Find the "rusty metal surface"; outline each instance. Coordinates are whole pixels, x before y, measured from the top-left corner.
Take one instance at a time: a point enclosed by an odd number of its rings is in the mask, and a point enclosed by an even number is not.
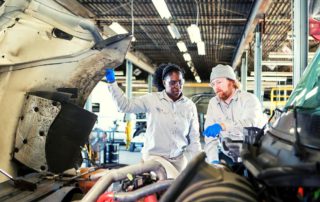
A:
[[[25,101],[18,125],[15,142],[14,157],[16,159],[27,166],[41,172],[46,171],[48,168],[45,156],[45,144],[48,132],[51,125],[61,109],[61,104],[58,102],[46,99],[31,95],[27,95]]]

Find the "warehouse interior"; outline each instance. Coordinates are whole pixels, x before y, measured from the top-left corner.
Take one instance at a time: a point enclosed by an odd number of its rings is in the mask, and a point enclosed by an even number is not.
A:
[[[0,0],[0,137],[0,201],[221,201],[320,201],[320,140],[318,123],[319,119],[320,35],[320,0],[75,0]],[[225,77],[227,82],[234,82],[233,90],[228,98],[221,97],[217,81]],[[162,65],[161,79],[162,89],[155,85],[157,71]],[[219,68],[231,69],[227,76],[214,76]],[[222,113],[212,110],[216,99]],[[255,119],[256,113],[260,120],[250,124],[245,121]],[[210,144],[216,144],[218,151],[208,149]],[[214,151],[218,154],[217,161],[210,158]],[[175,96],[177,85],[180,94]]]

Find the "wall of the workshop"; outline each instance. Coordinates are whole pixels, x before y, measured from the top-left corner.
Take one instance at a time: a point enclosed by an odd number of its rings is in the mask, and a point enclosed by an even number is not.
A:
[[[188,97],[188,98],[192,98],[193,95],[202,94],[213,94],[213,89],[210,87],[205,88],[201,87],[202,88],[192,87],[185,87],[183,91],[184,95]],[[203,113],[205,114],[207,110],[207,106],[209,101],[208,99],[204,99],[196,105],[197,107],[198,113]]]

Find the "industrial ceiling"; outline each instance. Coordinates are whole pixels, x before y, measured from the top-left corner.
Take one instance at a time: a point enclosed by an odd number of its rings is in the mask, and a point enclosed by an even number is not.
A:
[[[228,64],[240,71],[241,59],[244,52],[248,52],[249,62],[249,72],[253,70],[254,44],[254,31],[258,23],[261,27],[262,39],[262,61],[273,60],[269,58],[270,53],[279,52],[287,53],[292,51],[292,30],[293,26],[292,21],[293,17],[292,10],[292,0],[171,0],[165,0],[172,17],[169,19],[165,19],[160,16],[153,3],[152,0],[75,0],[71,1],[61,0],[55,0],[63,4],[69,4],[68,7],[75,7],[75,10],[79,10],[78,14],[95,21],[97,25],[102,31],[114,22],[118,23],[131,33],[133,33],[135,40],[131,46],[131,52],[139,56],[144,55],[147,62],[153,66],[156,66],[162,63],[174,63],[184,68],[186,72],[186,79],[191,82],[195,81],[195,73],[191,70],[177,46],[177,41],[182,41],[186,44],[187,50],[191,57],[194,67],[202,82],[208,82],[211,68],[218,64]],[[187,29],[192,24],[197,24],[200,29],[201,38],[205,45],[205,55],[198,55],[197,44],[191,42],[188,34]],[[292,66],[288,65],[272,65],[263,65],[263,70],[292,71]],[[172,22],[177,28],[181,36],[179,39],[174,39],[171,35],[167,27]],[[312,40],[309,42],[311,49],[315,49],[319,44]],[[145,80],[148,73],[144,72],[139,77]],[[284,58],[280,61],[287,61],[291,59]],[[124,64],[118,69],[124,69]],[[4,2],[0,0],[1,5]]]
[[[169,62],[178,64],[186,70],[186,76],[188,80],[193,81],[194,77],[176,44],[180,40],[184,41],[191,56],[195,68],[203,82],[208,82],[211,68],[220,63],[225,64],[234,65],[237,52],[241,47],[240,43],[246,28],[249,19],[252,14],[255,4],[262,1],[246,0],[197,0],[166,0],[167,5],[173,19],[162,19],[151,0],[135,0],[131,1],[127,0],[79,0],[77,1],[90,11],[101,28],[114,22],[117,22],[132,33],[132,19],[131,12],[133,9],[134,35],[136,41],[132,43],[132,50],[140,52],[147,56],[152,64],[156,65]],[[274,1],[264,1],[265,14],[258,13],[258,17],[262,30],[262,40],[263,60],[268,60],[268,56],[270,52],[276,52],[284,48],[291,49],[290,35],[292,28],[292,11],[291,0],[278,0]],[[197,44],[190,41],[187,30],[188,26],[198,23],[201,33],[201,37],[205,44],[205,55],[198,55]],[[179,40],[175,39],[171,36],[167,27],[170,23],[174,23],[178,29],[181,36]],[[249,58],[249,69],[253,70],[252,60],[254,53],[254,40],[250,40],[247,47]],[[291,69],[287,67],[279,71],[288,71]],[[197,6],[199,9],[199,17],[197,22]],[[236,67],[240,66],[239,56]]]

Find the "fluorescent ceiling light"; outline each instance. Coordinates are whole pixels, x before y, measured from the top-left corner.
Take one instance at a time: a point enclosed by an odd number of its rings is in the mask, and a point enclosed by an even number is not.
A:
[[[161,18],[166,19],[170,19],[171,17],[171,15],[166,3],[165,2],[164,0],[152,0],[152,2],[154,5],[156,9],[161,17]]]
[[[192,61],[188,61],[190,62],[187,62],[187,64],[190,68],[194,66],[193,62]]]
[[[184,60],[188,62],[189,61],[191,61],[191,57],[189,53],[185,53],[183,54]]]
[[[189,36],[190,39],[192,43],[196,43],[202,41],[201,38],[200,30],[198,26],[195,24],[191,24],[187,29]]]
[[[194,77],[197,77],[198,75],[199,74],[195,71],[196,72],[193,72]]]
[[[171,24],[167,26],[168,29],[171,35],[174,39],[180,39],[181,37],[181,36],[177,28],[174,23],[169,23]]]
[[[118,34],[126,34],[129,32],[124,28],[118,23],[116,22],[113,22],[109,27],[115,32]]]
[[[197,83],[201,83],[201,80],[199,76],[196,76],[195,78]]]
[[[184,42],[183,41],[179,41],[178,43],[177,41],[177,45],[181,53],[182,52],[187,52],[187,48]]]
[[[202,41],[198,42],[197,41],[198,55],[205,55],[205,43]]]

